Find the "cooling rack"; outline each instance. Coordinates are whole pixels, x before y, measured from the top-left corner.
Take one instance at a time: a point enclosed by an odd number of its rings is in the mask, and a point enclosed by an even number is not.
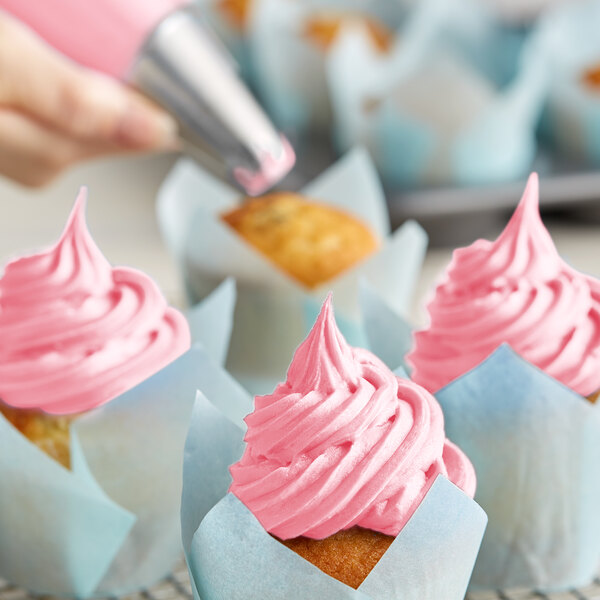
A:
[[[592,584],[579,589],[575,589],[558,593],[545,593],[527,590],[499,591],[492,592],[470,593],[465,600],[600,600],[600,579],[596,579]],[[155,586],[124,597],[119,600],[192,600],[193,597],[186,567],[182,563],[171,575]],[[34,595],[0,580],[0,600],[40,600],[40,596]],[[52,600],[48,596],[44,596],[44,600]],[[110,597],[105,600],[117,600]]]

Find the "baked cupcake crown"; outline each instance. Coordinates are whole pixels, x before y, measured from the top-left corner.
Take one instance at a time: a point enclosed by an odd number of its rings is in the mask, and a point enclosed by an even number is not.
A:
[[[426,329],[415,333],[413,349],[406,358],[413,369],[412,378],[434,393],[451,381],[479,364],[503,343],[507,343],[524,358],[581,394],[588,395],[600,387],[600,281],[574,270],[560,257],[540,217],[538,177],[533,173],[520,203],[504,231],[495,241],[479,240],[470,246],[455,251],[451,262],[428,307],[430,323]]]
[[[241,460],[231,467],[233,482],[230,490],[246,505],[269,532],[283,539],[304,536],[320,539],[356,525],[391,535],[397,535],[419,504],[439,474],[446,475],[467,493],[473,496],[475,483],[474,471],[465,456],[445,438],[441,409],[433,397],[417,384],[396,377],[383,363],[368,351],[350,347],[336,327],[330,297],[326,301],[311,333],[295,353],[286,382],[278,385],[272,395],[255,397],[255,411],[247,417],[246,449]]]
[[[152,375],[189,348],[190,336],[188,325],[183,315],[169,306],[154,282],[142,272],[124,267],[112,267],[99,250],[86,227],[85,216],[86,190],[82,189],[59,241],[48,250],[9,262],[0,284],[0,399],[16,408],[34,408],[57,414],[71,414],[88,410],[108,401]]]

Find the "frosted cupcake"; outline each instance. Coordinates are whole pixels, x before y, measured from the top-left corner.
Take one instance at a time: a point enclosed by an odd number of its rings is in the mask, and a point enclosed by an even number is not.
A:
[[[478,365],[503,343],[507,343],[522,357],[579,394],[593,399],[600,387],[600,281],[575,270],[560,257],[539,215],[537,175],[532,175],[519,205],[503,233],[495,241],[479,240],[469,247],[456,250],[450,263],[428,306],[430,324],[414,335],[414,348],[406,358],[413,368],[412,379],[434,393],[464,373]]]
[[[249,199],[233,210],[223,215],[223,220],[239,233],[243,238],[289,275],[308,288],[314,288],[339,275],[373,253],[378,248],[378,241],[369,228],[358,219],[343,211],[314,201],[301,195],[288,192],[277,192],[259,198]]]
[[[271,395],[255,397],[255,410],[247,418],[246,448],[240,461],[230,468],[233,481],[230,490],[253,514],[267,531],[327,574],[357,589],[411,518],[438,476],[445,476],[472,498],[475,490],[475,475],[472,465],[462,452],[445,438],[442,412],[434,398],[421,386],[396,376],[371,353],[348,345],[336,326],[329,296],[308,338],[299,346],[290,365],[286,382],[279,385]]]
[[[65,466],[70,466],[69,425],[73,418],[104,404],[145,380],[190,348],[190,334],[185,316],[169,306],[156,285],[147,275],[135,269],[111,266],[92,240],[85,223],[85,192],[81,192],[64,231],[56,245],[40,253],[12,260],[6,265],[0,283],[0,410],[13,425],[41,449]]]

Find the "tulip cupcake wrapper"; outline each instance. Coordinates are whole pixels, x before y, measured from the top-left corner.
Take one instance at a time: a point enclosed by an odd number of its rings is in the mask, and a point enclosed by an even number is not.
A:
[[[478,481],[475,499],[488,514],[489,523],[471,581],[471,590],[523,587],[552,591],[588,584],[597,574],[600,563],[600,512],[596,509],[600,491],[600,414],[597,407],[520,357],[507,345],[502,345],[481,364],[452,382],[435,394],[444,412],[447,436],[465,452],[475,467]],[[363,304],[368,339],[375,354],[388,352],[391,344],[389,331],[400,332],[396,340],[399,348],[411,345],[409,325],[372,292]]]
[[[305,31],[307,20],[313,15],[321,15],[336,11],[348,13],[354,11],[377,19],[394,33],[401,26],[407,11],[401,2],[390,3],[386,0],[310,0],[295,1],[284,0],[256,0],[248,30],[248,37],[255,74],[255,82],[261,97],[276,123],[290,133],[302,136],[310,131],[327,131],[331,121],[326,72],[327,53],[314,42],[307,38]],[[365,29],[359,22],[351,21],[341,26],[345,29]]]
[[[597,24],[600,19],[600,1],[589,1],[560,7],[546,16],[539,26],[545,43],[551,53],[555,72],[549,94],[547,121],[545,124],[551,138],[558,151],[565,156],[582,160],[594,165],[600,164],[600,89],[589,89],[582,79],[585,70],[600,63],[600,39],[597,33]]]
[[[508,180],[523,175],[530,166],[536,149],[535,129],[544,102],[548,84],[548,64],[537,35],[532,35],[524,45],[509,82],[505,80],[510,69],[507,65],[499,72],[492,58],[514,53],[515,40],[509,35],[498,31],[498,25],[479,3],[469,0],[426,0],[417,7],[403,30],[402,42],[387,57],[375,54],[361,32],[346,31],[330,53],[327,66],[337,143],[342,150],[360,142],[369,149],[386,185],[391,187],[454,183],[459,185]]]
[[[71,426],[71,470],[67,470],[32,444],[0,415],[0,577],[36,593],[83,598],[101,595],[116,595],[149,585],[168,574],[180,556],[179,508],[181,484],[180,463],[196,388],[205,387],[212,372],[206,370],[212,359],[221,360],[226,350],[235,298],[233,281],[227,281],[204,303],[194,309],[192,319],[206,334],[208,351],[198,344],[159,372],[112,401],[77,418]]]
[[[252,409],[251,399],[221,371],[219,385],[214,385],[209,395],[219,402],[212,404],[202,393],[198,393],[185,450],[182,504],[182,535],[195,598],[203,600],[221,600],[225,598],[262,598],[266,600],[294,600],[318,598],[338,599],[405,600],[462,600],[487,522],[485,514],[477,504],[442,476],[438,478],[415,513],[359,589],[355,590],[325,574],[271,537],[250,512],[233,494],[226,494],[231,480],[228,469],[242,454],[245,425],[241,418]]]
[[[367,224],[381,241],[379,250],[364,261],[313,291],[298,284],[247,243],[218,217],[240,202],[240,194],[188,162],[180,162],[159,191],[158,214],[164,238],[181,266],[192,301],[203,297],[229,274],[236,278],[238,293],[234,326],[228,363],[228,370],[253,393],[267,392],[284,377],[290,356],[313,322],[306,316],[310,300],[320,303],[330,290],[334,291],[340,322],[347,322],[353,330],[359,329],[359,282],[364,279],[400,313],[407,312],[426,247],[426,235],[419,225],[409,221],[391,235],[385,199],[373,166],[364,150],[356,148],[302,190],[306,196],[349,212]]]

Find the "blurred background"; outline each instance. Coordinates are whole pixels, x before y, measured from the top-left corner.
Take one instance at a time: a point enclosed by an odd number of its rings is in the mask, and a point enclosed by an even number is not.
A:
[[[559,250],[576,268],[600,276],[600,35],[600,0],[239,0],[198,0],[197,7],[236,59],[242,77],[297,151],[298,165],[279,187],[298,189],[355,144],[365,146],[373,158],[385,188],[393,224],[397,226],[409,218],[417,219],[429,233],[430,245],[413,316],[422,320],[421,299],[456,246],[498,234],[518,201],[531,170],[540,172],[542,212]],[[179,276],[163,246],[156,226],[154,204],[157,190],[178,157],[174,154],[107,158],[73,166],[41,190],[25,188],[4,177],[0,182],[0,261],[56,240],[81,184],[89,186],[88,222],[98,244],[112,263],[134,265],[153,276],[176,305],[185,303]]]

